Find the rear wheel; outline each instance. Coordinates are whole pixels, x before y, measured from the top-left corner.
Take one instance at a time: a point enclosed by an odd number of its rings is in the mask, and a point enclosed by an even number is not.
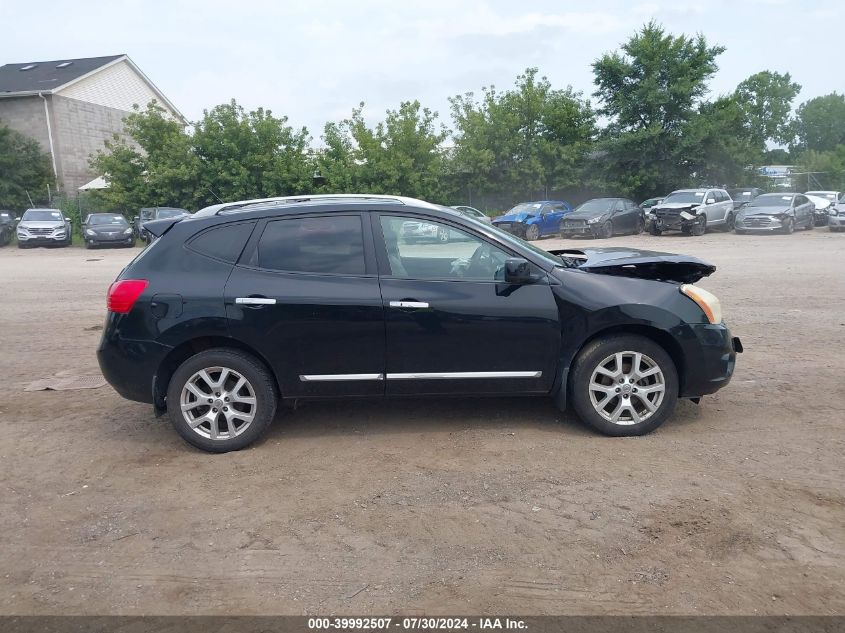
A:
[[[526,228],[525,237],[527,241],[533,241],[539,239],[539,227],[536,225],[531,225]]]
[[[637,235],[643,233],[645,226],[644,220],[642,218],[638,218],[636,224],[634,231],[634,234]]]
[[[581,419],[603,434],[614,436],[643,435],[659,427],[673,412],[678,396],[678,379],[675,365],[664,349],[652,340],[641,336],[621,334],[600,338],[588,344],[575,361],[570,381],[570,390],[574,409]]]
[[[205,451],[219,453],[242,449],[256,440],[267,428],[275,415],[277,400],[273,379],[264,366],[253,357],[240,351],[225,349],[210,349],[192,356],[180,365],[171,378],[167,394],[167,411],[174,428],[189,443]]]

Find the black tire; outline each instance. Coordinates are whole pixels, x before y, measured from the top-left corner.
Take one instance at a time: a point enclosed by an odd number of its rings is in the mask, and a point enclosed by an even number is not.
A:
[[[677,371],[671,358],[662,347],[650,339],[637,335],[616,334],[597,339],[588,344],[579,354],[574,364],[569,380],[570,399],[579,418],[603,434],[611,436],[632,436],[643,435],[657,429],[672,413],[678,400],[678,382]],[[619,352],[638,352],[652,360],[660,369],[663,375],[664,394],[656,410],[640,423],[618,424],[603,417],[594,406],[590,397],[590,383],[594,372],[602,361]],[[618,404],[624,396],[611,396],[607,406]],[[630,388],[641,386],[641,381],[636,381]],[[635,402],[632,395],[626,401]],[[611,386],[616,384],[611,381]]]
[[[804,230],[812,230],[814,227],[814,223],[812,218],[810,218],[807,222],[804,228],[806,229]]]
[[[787,218],[787,219],[782,229],[782,231],[785,235],[789,235],[793,234],[794,230],[794,222],[792,218]]]
[[[725,223],[725,229],[728,233],[733,230],[735,225],[735,216],[733,212],[730,212],[726,218]]]
[[[185,441],[198,448],[208,452],[221,453],[242,449],[254,442],[267,429],[274,417],[278,399],[273,378],[264,365],[250,355],[236,350],[221,348],[216,348],[201,352],[189,358],[178,367],[171,378],[167,392],[167,411],[174,428]],[[255,395],[255,416],[249,426],[235,437],[216,440],[204,437],[193,430],[182,415],[180,404],[180,395],[186,383],[196,372],[211,367],[225,367],[240,373],[251,385]]]
[[[540,234],[539,229],[537,225],[531,225],[526,228],[525,233],[525,239],[528,241],[534,241],[540,238]]]
[[[652,224],[649,228],[649,233],[654,236],[661,236],[663,231]]]
[[[608,220],[602,226],[600,232],[597,236],[603,239],[605,239],[613,237],[614,231],[612,221]]]
[[[87,249],[89,249],[93,248],[93,244],[92,244],[86,240],[84,243],[84,247]]]
[[[705,215],[698,215],[695,221],[692,225],[689,230],[689,234],[693,236],[703,236],[706,232],[707,221]]]
[[[645,228],[645,223],[643,219],[638,217],[637,222],[634,231],[634,235],[637,235],[642,234]]]

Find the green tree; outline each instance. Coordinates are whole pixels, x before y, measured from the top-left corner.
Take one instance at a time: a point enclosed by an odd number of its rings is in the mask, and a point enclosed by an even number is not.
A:
[[[308,149],[309,136],[306,129],[295,130],[288,125],[286,117],[278,118],[261,108],[248,113],[233,100],[204,112],[203,118],[193,126],[193,133],[189,134],[180,122],[169,117],[162,108],[153,103],[144,110],[134,112],[126,118],[124,136],[116,136],[92,160],[92,167],[107,177],[110,187],[99,194],[117,208],[133,210],[143,206],[175,206],[193,209],[215,203],[218,199],[233,200],[308,192],[311,186],[311,168]]]
[[[739,84],[734,93],[735,98],[747,120],[748,131],[754,144],[764,151],[767,140],[787,144],[793,140],[793,130],[789,120],[793,101],[801,89],[800,85],[792,81],[789,73],[783,74],[766,70],[752,75]]]
[[[289,195],[308,192],[312,186],[308,150],[309,137],[306,128],[295,130],[287,124],[287,117],[275,118],[271,112],[262,108],[248,112],[233,100],[204,112],[203,118],[195,124],[191,139],[192,152],[199,164],[198,190],[195,195],[200,202],[212,202],[214,194],[225,200],[234,200]]]
[[[444,198],[444,175],[445,161],[443,143],[448,136],[448,130],[438,122],[438,114],[426,108],[417,101],[401,103],[397,110],[387,110],[385,119],[371,128],[363,117],[363,103],[353,110],[351,117],[339,123],[326,124],[324,135],[325,149],[319,152],[316,161],[318,172],[324,180],[321,190],[332,192],[363,192],[412,196],[436,201]]]
[[[684,124],[676,153],[685,160],[683,167],[691,173],[696,184],[705,183],[749,186],[757,177],[752,165],[756,164],[761,156],[760,149],[754,139],[749,135],[747,114],[743,107],[734,97],[730,96],[701,104],[698,113]]]
[[[42,151],[38,143],[5,126],[0,125],[0,208],[18,211],[30,207],[29,196],[36,200],[47,199],[47,188],[56,186],[49,155]]]
[[[682,154],[681,136],[687,123],[699,114],[698,108],[707,92],[707,83],[718,68],[715,60],[725,49],[720,46],[708,46],[703,34],[692,38],[668,34],[656,22],[650,22],[622,45],[621,50],[604,55],[593,64],[595,93],[601,104],[598,112],[609,119],[600,148],[606,178],[621,188],[621,192],[642,197],[663,193],[691,180],[692,158]]]
[[[832,151],[839,145],[845,144],[845,95],[834,93],[814,98],[800,105],[797,111],[795,129],[797,140],[795,148],[799,150]]]
[[[796,171],[800,173],[811,173],[814,180],[818,183],[820,188],[841,191],[845,191],[845,145],[839,144],[834,150],[826,151],[808,150],[799,155],[796,161]],[[812,180],[806,180],[802,183],[796,183],[802,186],[801,190],[817,188],[811,184]]]
[[[530,68],[517,77],[514,89],[499,92],[493,87],[483,89],[481,99],[477,101],[473,92],[451,98],[452,115],[457,132],[451,168],[462,189],[468,187],[514,201],[514,197],[530,192],[568,188],[580,183],[582,163],[595,135],[595,118],[589,103],[570,88],[554,89],[546,77],[538,77],[538,68]]]

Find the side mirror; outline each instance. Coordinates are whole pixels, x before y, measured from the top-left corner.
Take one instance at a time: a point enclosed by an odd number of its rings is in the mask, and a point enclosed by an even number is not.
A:
[[[531,270],[529,262],[523,258],[513,257],[505,260],[505,282],[513,284],[521,284],[531,282]]]
[[[14,221],[15,225],[16,224],[20,223],[21,219],[19,218],[15,218]]]
[[[67,222],[71,222],[71,218],[67,217],[64,217],[64,220]]]
[[[715,199],[711,198],[707,198],[705,201],[705,204],[713,204],[715,203]]]

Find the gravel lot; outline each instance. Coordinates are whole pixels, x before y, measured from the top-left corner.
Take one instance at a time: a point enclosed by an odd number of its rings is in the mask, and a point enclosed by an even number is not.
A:
[[[818,229],[789,236],[619,237],[604,242],[568,241],[570,245],[629,245],[694,254],[717,264],[718,272],[700,283],[721,297],[727,321],[746,346],[731,386],[700,404],[681,402],[673,419],[649,437],[621,439],[599,437],[544,399],[412,400],[313,403],[280,415],[265,440],[247,451],[216,456],[192,450],[150,406],[125,401],[109,388],[60,392],[22,392],[26,383],[61,372],[97,374],[95,352],[105,311],[105,288],[137,250],[0,249],[0,342],[7,387],[0,402],[0,614],[236,614],[421,613],[617,614],[842,614],[845,610],[845,389],[845,236]]]

